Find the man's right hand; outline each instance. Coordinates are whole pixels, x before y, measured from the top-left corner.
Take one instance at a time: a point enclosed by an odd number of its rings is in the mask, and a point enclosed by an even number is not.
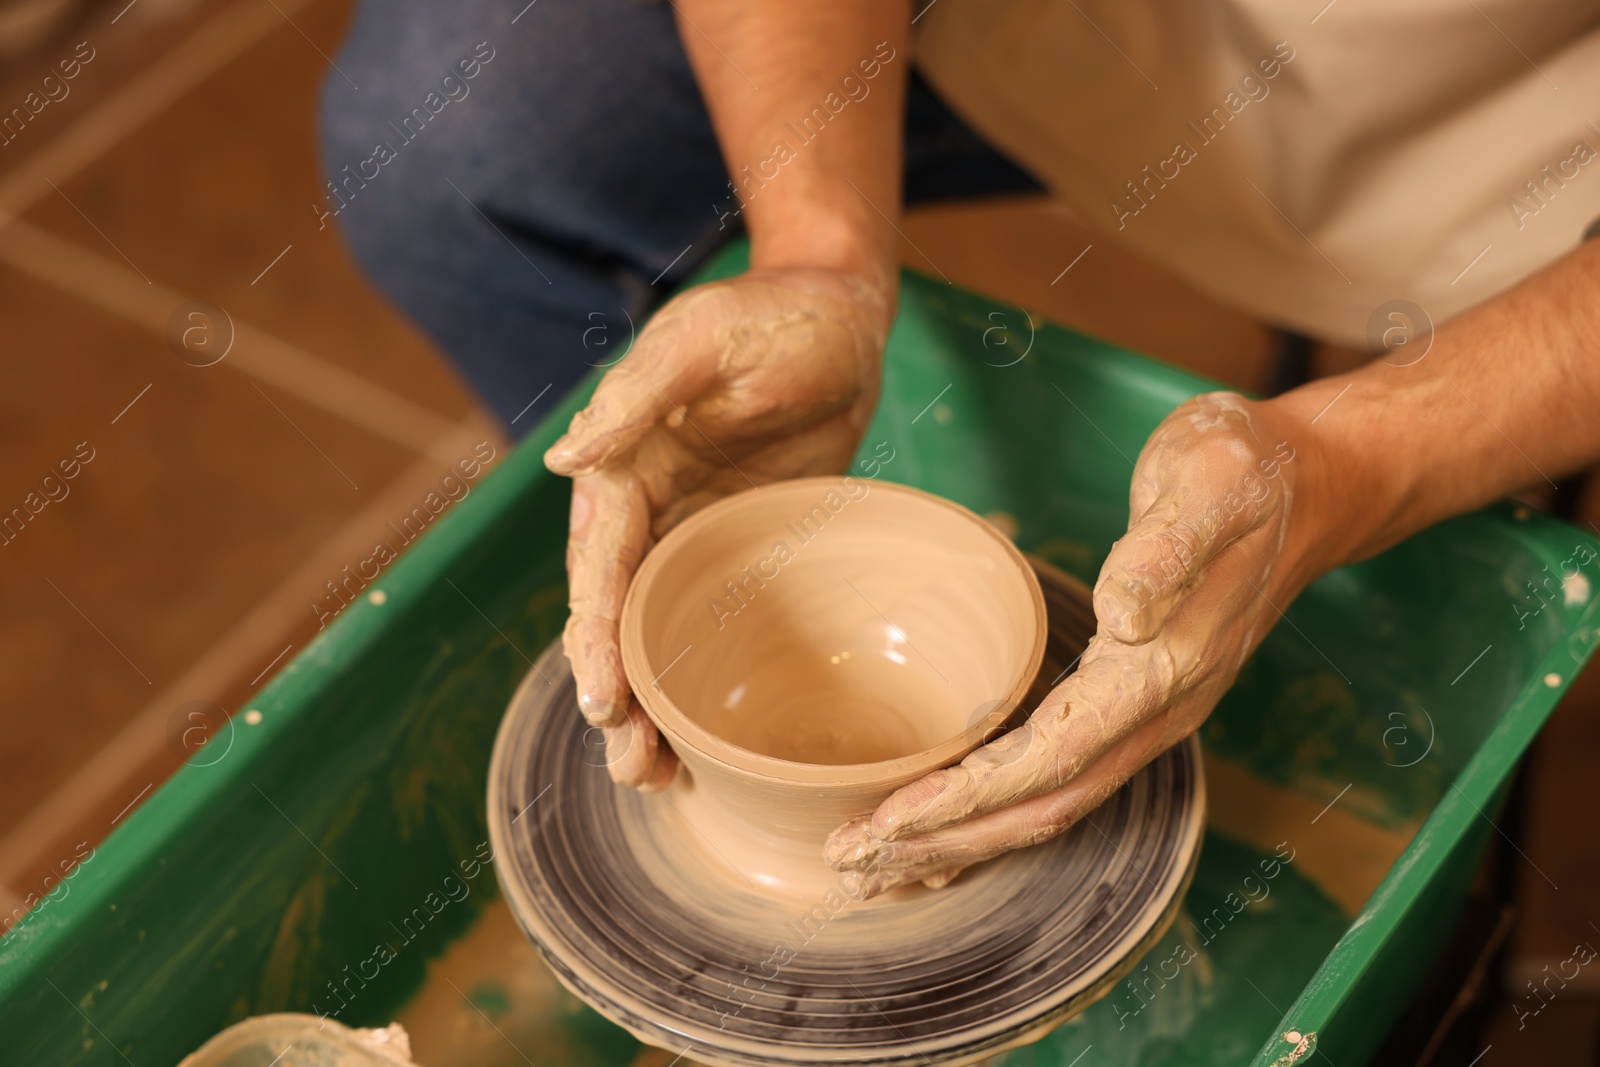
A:
[[[664,305],[639,336],[633,351],[604,377],[590,403],[545,456],[548,469],[574,479],[568,556],[571,613],[563,640],[577,683],[580,708],[591,725],[605,730],[606,760],[614,781],[645,788],[664,788],[677,764],[630,690],[618,647],[619,616],[627,589],[645,551],[674,525],[714,499],[786,478],[844,472],[870,420],[879,390],[882,348],[893,316],[894,294],[855,275],[830,269],[765,269],[691,289]]]
[[[619,658],[618,621],[625,593],[645,550],[677,522],[721,496],[789,477],[844,472],[868,424],[878,395],[882,348],[893,318],[898,272],[903,129],[911,14],[906,0],[863,5],[850,0],[819,0],[801,5],[741,5],[719,0],[677,0],[680,33],[712,119],[751,243],[751,271],[740,277],[695,288],[665,304],[641,333],[631,354],[606,375],[592,401],[545,457],[550,470],[575,478],[568,556],[571,616],[563,636],[586,719],[605,731],[608,768],[619,783],[659,788],[671,781],[676,762],[632,695]],[[838,88],[846,76],[859,78],[868,59],[877,71],[869,90],[829,123],[826,134],[796,148],[787,123]],[[771,163],[778,142],[790,143],[791,155]]]

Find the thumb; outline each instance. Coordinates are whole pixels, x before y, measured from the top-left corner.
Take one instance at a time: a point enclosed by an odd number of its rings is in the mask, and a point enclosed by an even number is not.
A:
[[[612,781],[647,792],[663,791],[673,780],[678,764],[676,756],[636,700],[632,700],[627,719],[621,726],[604,728],[605,762]]]
[[[607,728],[624,725],[632,693],[620,658],[618,628],[626,592],[649,541],[649,506],[642,485],[626,466],[574,479],[567,558],[570,614],[562,637],[576,682],[580,709],[591,724]]]
[[[661,419],[679,411],[708,387],[718,366],[701,315],[668,312],[645,329],[634,352],[605,375],[587,406],[574,417],[567,431],[545,454],[545,464],[553,473],[571,477],[594,472],[633,448]]]
[[[1138,644],[1153,639],[1209,562],[1227,546],[1260,525],[1281,503],[1272,486],[1245,467],[1239,485],[1218,490],[1184,485],[1164,489],[1112,549],[1100,573],[1094,593],[1094,609],[1102,631],[1123,643]]]

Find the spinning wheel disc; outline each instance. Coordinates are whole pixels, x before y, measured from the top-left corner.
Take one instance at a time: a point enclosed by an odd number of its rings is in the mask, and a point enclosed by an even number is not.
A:
[[[1155,760],[1088,818],[1049,842],[976,866],[939,891],[910,887],[867,902],[851,902],[842,888],[809,903],[765,896],[723,858],[701,846],[666,794],[647,795],[614,786],[577,706],[573,678],[558,640],[543,654],[508,706],[490,769],[489,820],[498,877],[519,923],[570,991],[646,1042],[716,1064],[952,1064],[969,1062],[1039,1036],[1108,991],[1170,924],[1197,859],[1204,814],[1204,786],[1198,741],[1192,737]],[[1081,653],[1095,625],[1084,586],[1040,566],[1051,630],[1042,679],[1054,678]]]

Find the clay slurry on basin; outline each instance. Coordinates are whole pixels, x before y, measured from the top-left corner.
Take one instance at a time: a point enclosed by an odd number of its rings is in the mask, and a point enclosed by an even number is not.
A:
[[[964,737],[989,707],[1018,697],[1027,684],[1030,654],[1042,650],[1042,603],[1030,570],[1003,535],[962,507],[907,487],[848,478],[804,479],[739,494],[692,518],[668,536],[645,558],[625,609],[624,646],[635,636],[650,673],[629,669],[648,711],[653,688],[709,739],[760,756],[800,765],[866,765],[907,758]]]

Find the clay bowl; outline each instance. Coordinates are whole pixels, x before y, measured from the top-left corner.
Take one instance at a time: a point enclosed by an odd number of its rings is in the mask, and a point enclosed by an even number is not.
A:
[[[705,844],[747,878],[771,892],[808,895],[837,880],[820,859],[827,834],[849,818],[871,811],[894,790],[965,756],[1001,725],[1026,695],[1043,659],[1047,633],[1044,598],[1032,567],[1003,533],[965,508],[917,489],[847,477],[820,477],[785,482],[734,495],[699,512],[671,531],[646,557],[629,590],[620,623],[623,663],[642,706],[680,757],[682,766],[668,798]]]

